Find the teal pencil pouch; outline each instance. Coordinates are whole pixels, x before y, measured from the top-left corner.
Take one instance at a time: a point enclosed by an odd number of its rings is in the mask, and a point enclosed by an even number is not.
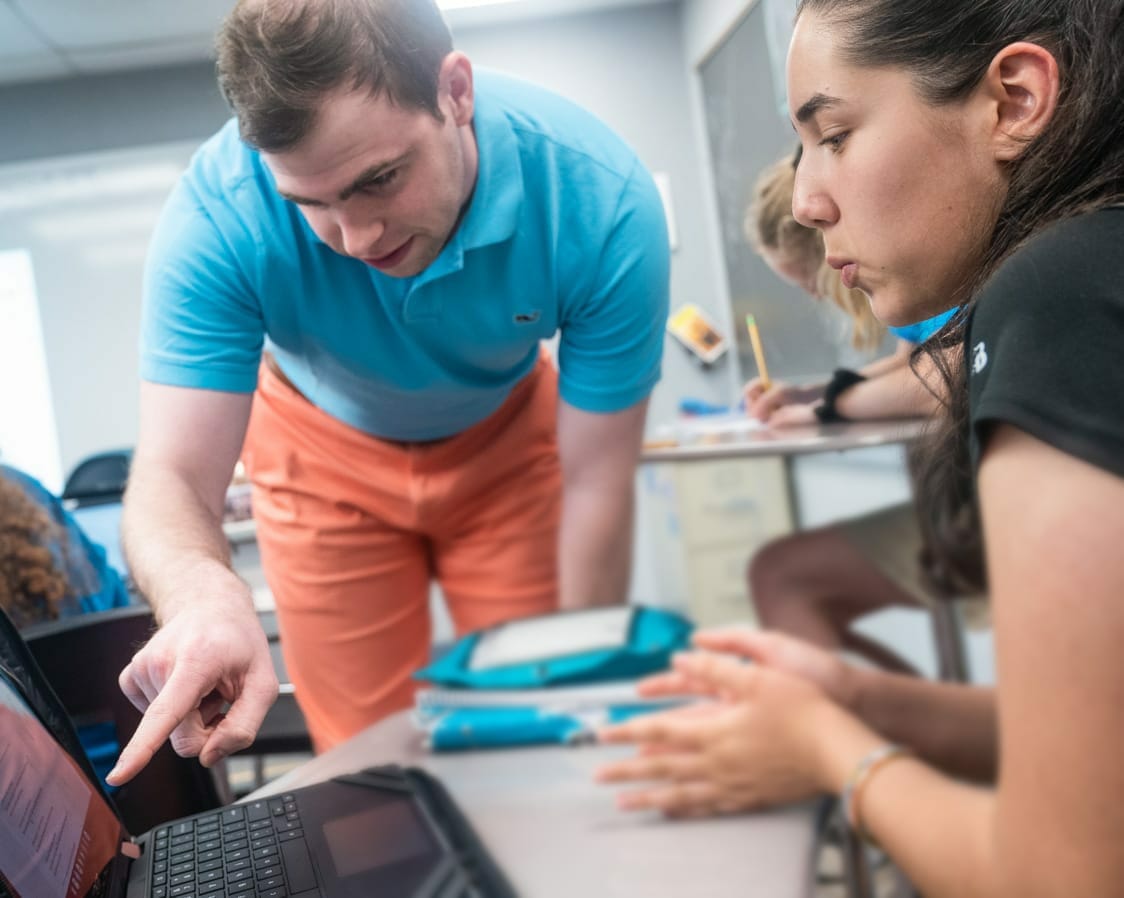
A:
[[[416,673],[415,677],[443,687],[470,689],[530,689],[636,679],[668,668],[673,654],[689,647],[693,624],[685,617],[672,611],[644,606],[612,606],[524,618],[472,633],[457,641],[445,655]]]

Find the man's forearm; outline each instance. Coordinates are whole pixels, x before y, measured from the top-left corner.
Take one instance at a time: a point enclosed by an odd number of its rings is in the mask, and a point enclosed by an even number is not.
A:
[[[153,468],[142,463],[134,465],[125,498],[122,526],[123,545],[133,578],[162,623],[178,612],[181,603],[191,596],[212,592],[229,595],[231,591],[242,592],[249,598],[249,590],[230,568],[229,544],[222,530],[220,509],[211,506],[180,477],[171,471]]]
[[[625,482],[611,489],[602,489],[575,487],[564,490],[559,549],[559,594],[561,608],[576,608],[620,603],[627,599],[631,570],[634,509],[634,481],[629,477]]]

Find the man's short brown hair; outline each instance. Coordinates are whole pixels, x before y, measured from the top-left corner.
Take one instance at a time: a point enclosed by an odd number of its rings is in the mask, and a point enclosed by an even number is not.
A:
[[[441,119],[436,97],[441,62],[453,48],[450,34],[434,0],[240,0],[224,22],[217,39],[217,65],[220,88],[237,116],[242,138],[254,148],[278,153],[296,146],[313,127],[319,101],[329,92],[342,88],[367,89],[373,94],[383,94],[398,106],[420,108]]]

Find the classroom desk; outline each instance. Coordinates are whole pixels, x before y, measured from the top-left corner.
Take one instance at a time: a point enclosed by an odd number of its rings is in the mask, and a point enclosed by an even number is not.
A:
[[[926,423],[925,419],[900,419],[894,420],[853,422],[773,428],[766,427],[748,432],[708,434],[674,445],[645,446],[641,456],[641,463],[703,461],[734,458],[754,458],[780,456],[790,458],[801,455],[911,442],[920,436]]]
[[[845,422],[777,428],[764,427],[747,432],[727,433],[705,433],[671,445],[645,445],[640,458],[641,464],[702,462],[719,460],[781,457],[783,464],[785,483],[794,529],[802,529],[795,474],[795,458],[802,455],[842,451],[913,442],[921,436],[927,423],[926,419],[893,419],[880,421]]]
[[[559,747],[438,754],[426,752],[405,711],[367,729],[339,747],[312,760],[247,797],[247,801],[373,765],[392,762],[424,768],[442,779],[518,892],[523,898],[637,898],[689,897],[694,898],[806,898],[811,894],[816,806],[812,803],[762,814],[675,823],[650,815],[623,814],[615,809],[610,788],[593,784],[592,773],[600,762],[629,752],[621,747]]]

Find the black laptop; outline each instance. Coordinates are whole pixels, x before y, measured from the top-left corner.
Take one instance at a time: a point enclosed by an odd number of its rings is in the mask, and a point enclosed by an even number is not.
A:
[[[20,898],[380,898],[507,898],[515,894],[441,784],[420,770],[395,766],[377,767],[258,801],[233,805],[164,824],[134,838],[128,833],[81,750],[72,725],[10,621],[0,611],[0,896]]]

